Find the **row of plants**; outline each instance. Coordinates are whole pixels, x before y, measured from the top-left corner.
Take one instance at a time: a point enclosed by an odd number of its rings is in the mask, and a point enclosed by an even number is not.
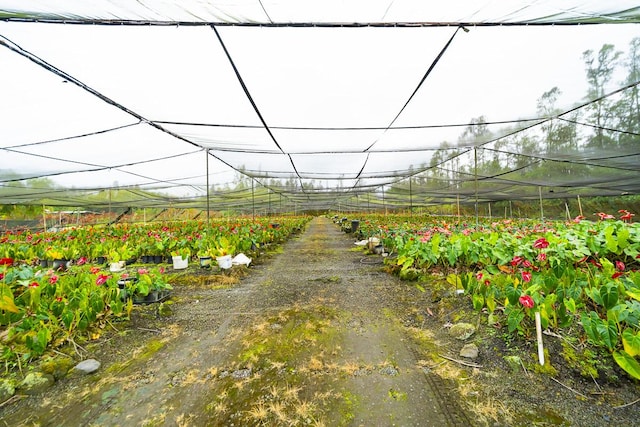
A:
[[[584,341],[607,350],[619,366],[632,378],[640,378],[640,223],[632,223],[633,214],[623,210],[616,215],[597,213],[592,221],[579,217],[567,222],[544,222],[507,220],[476,224],[475,219],[467,222],[454,218],[390,216],[363,216],[358,232],[360,238],[379,237],[387,249],[395,254],[390,261],[401,274],[409,270],[425,273],[438,269],[446,274],[447,282],[470,297],[474,308],[487,314],[487,323],[497,326],[505,325],[508,333],[529,338],[535,335],[534,314],[539,311],[543,327],[559,332],[580,324]]]
[[[262,246],[283,241],[292,231],[300,229],[308,219],[304,217],[286,218],[241,218],[232,220],[219,219],[207,224],[201,221],[186,221],[157,224],[124,224],[106,227],[72,227],[56,232],[8,232],[0,237],[0,259],[6,259],[33,264],[43,261],[83,259],[92,262],[99,260],[108,262],[133,261],[149,256],[166,258],[170,256],[180,256],[184,258],[209,256],[214,257],[235,253],[255,251]]]
[[[104,252],[94,252],[92,247],[102,243],[117,241],[128,248],[144,247],[151,242],[163,245],[162,251],[177,251],[190,254],[233,254],[254,247],[278,243],[304,226],[308,217],[280,218],[277,225],[269,219],[222,221],[209,226],[196,221],[146,226],[127,225],[104,228],[76,228],[54,233],[8,233],[3,236],[0,246],[3,256],[0,260],[0,360],[5,363],[5,369],[20,368],[50,350],[70,342],[74,343],[78,336],[95,340],[108,322],[129,317],[134,303],[139,298],[148,298],[152,293],[165,292],[171,289],[169,269],[161,266],[132,265],[122,272],[111,271],[103,265],[96,265],[88,262]],[[44,247],[48,251],[67,252],[72,245],[76,251],[65,253],[75,261],[58,269],[42,267],[36,252]]]

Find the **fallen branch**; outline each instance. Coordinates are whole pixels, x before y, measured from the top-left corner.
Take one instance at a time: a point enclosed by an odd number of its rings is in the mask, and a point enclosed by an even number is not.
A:
[[[613,409],[623,409],[623,408],[631,406],[639,402],[640,402],[640,398],[638,399],[636,399],[636,400],[626,404],[618,406],[614,406]]]
[[[552,377],[550,377],[551,379],[567,389],[580,396],[586,399],[588,399],[589,398],[585,395],[567,386],[558,380]]]
[[[27,395],[15,395],[13,396],[1,403],[0,404],[0,408],[22,398],[27,397]]]
[[[448,360],[465,366],[477,368],[482,368],[482,365],[477,364],[470,362],[468,362],[451,358],[441,354],[438,356]]]

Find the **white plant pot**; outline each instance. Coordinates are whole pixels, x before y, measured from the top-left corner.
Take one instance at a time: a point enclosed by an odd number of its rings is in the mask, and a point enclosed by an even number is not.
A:
[[[183,259],[181,256],[173,256],[172,258],[173,264],[173,268],[176,269],[184,269],[188,267],[188,258]]]
[[[224,256],[218,257],[216,258],[218,265],[221,269],[228,269],[232,267],[232,259],[231,255],[226,255]]]
[[[110,268],[108,269],[112,272],[116,272],[124,270],[126,262],[124,261],[118,261],[120,262],[116,262],[110,263]]]

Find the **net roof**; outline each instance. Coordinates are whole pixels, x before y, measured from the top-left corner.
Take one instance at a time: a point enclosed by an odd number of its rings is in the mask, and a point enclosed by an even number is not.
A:
[[[0,128],[0,203],[77,205],[91,201],[86,195],[107,188],[128,189],[132,206],[201,206],[208,186],[225,206],[243,205],[250,189],[254,203],[288,203],[302,210],[391,203],[449,203],[455,200],[499,201],[546,197],[635,194],[640,193],[640,95],[640,3],[629,1],[456,1],[445,6],[414,0],[358,1],[163,1],[66,1],[59,4],[0,0],[0,78],[3,83]]]

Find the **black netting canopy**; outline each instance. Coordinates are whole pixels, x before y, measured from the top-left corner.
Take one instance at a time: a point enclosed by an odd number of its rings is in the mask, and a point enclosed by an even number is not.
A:
[[[250,203],[287,205],[296,209],[321,209],[411,202],[415,204],[536,199],[540,198],[640,194],[640,3],[629,1],[459,1],[441,5],[417,0],[316,1],[270,0],[219,1],[215,0],[111,0],[48,2],[24,0],[0,0],[0,77],[2,84],[0,115],[0,204],[87,205],[95,194],[108,188],[128,192],[128,205],[144,207],[202,207],[207,194],[228,208]]]

